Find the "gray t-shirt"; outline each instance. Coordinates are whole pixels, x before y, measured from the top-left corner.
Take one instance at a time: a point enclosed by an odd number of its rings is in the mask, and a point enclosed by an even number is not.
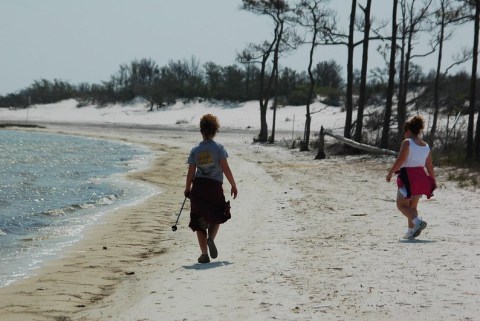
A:
[[[219,144],[212,140],[205,140],[200,142],[197,146],[193,147],[188,158],[188,164],[192,165],[192,164],[196,165],[196,170],[195,177],[202,177],[212,179],[223,183],[223,172],[221,167],[219,161],[228,157],[228,155],[223,145]]]

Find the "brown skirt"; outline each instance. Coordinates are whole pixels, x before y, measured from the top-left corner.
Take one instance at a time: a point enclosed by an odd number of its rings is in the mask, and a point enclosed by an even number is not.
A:
[[[200,231],[205,232],[209,225],[210,224],[220,224],[225,222],[231,218],[230,211],[230,201],[226,203],[221,182],[205,178],[198,177],[194,179],[192,188],[190,194],[190,202],[191,206],[189,227],[194,231]]]

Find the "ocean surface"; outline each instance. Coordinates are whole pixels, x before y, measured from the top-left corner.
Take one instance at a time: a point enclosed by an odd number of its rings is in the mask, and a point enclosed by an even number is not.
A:
[[[121,206],[139,202],[156,192],[153,187],[126,180],[122,174],[146,166],[149,156],[149,151],[140,146],[74,136],[18,131],[0,130],[0,288],[30,275],[47,260],[57,257],[63,248],[81,239],[82,233],[87,226],[93,224],[107,212]]]

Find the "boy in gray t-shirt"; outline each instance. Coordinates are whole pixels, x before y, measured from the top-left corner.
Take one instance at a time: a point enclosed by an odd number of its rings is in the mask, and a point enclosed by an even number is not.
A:
[[[208,114],[202,117],[200,123],[200,129],[203,140],[191,150],[188,159],[189,164],[184,195],[190,198],[191,207],[189,227],[196,232],[201,251],[201,255],[198,259],[198,263],[206,263],[210,262],[209,252],[212,258],[216,258],[218,254],[214,241],[220,225],[230,219],[230,202],[226,202],[222,186],[224,174],[231,186],[231,195],[235,199],[238,193],[235,181],[227,160],[228,155],[223,145],[216,143],[213,139],[219,128],[218,120],[214,115]]]
[[[220,160],[226,159],[228,155],[223,145],[216,142],[212,140],[204,140],[192,149],[188,158],[188,165],[196,165],[196,172],[194,177],[200,177],[209,178],[223,183],[223,177],[224,173],[220,165]]]

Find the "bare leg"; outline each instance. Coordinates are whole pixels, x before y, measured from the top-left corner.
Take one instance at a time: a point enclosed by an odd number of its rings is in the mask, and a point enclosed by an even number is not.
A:
[[[201,231],[196,230],[198,231],[196,231],[198,241],[202,254],[208,254],[207,241],[207,234]]]
[[[418,216],[417,207],[419,200],[419,196],[415,196],[410,199],[401,198],[397,198],[397,207],[402,214],[407,217],[408,223],[408,227],[413,229],[414,225],[413,220]]]
[[[418,217],[417,205],[418,205],[420,198],[419,196],[413,196],[410,201],[409,206],[413,211],[414,213],[414,218]]]
[[[211,238],[209,239],[214,240],[219,229],[220,225],[221,224],[210,224],[209,228],[208,229],[208,238]]]

